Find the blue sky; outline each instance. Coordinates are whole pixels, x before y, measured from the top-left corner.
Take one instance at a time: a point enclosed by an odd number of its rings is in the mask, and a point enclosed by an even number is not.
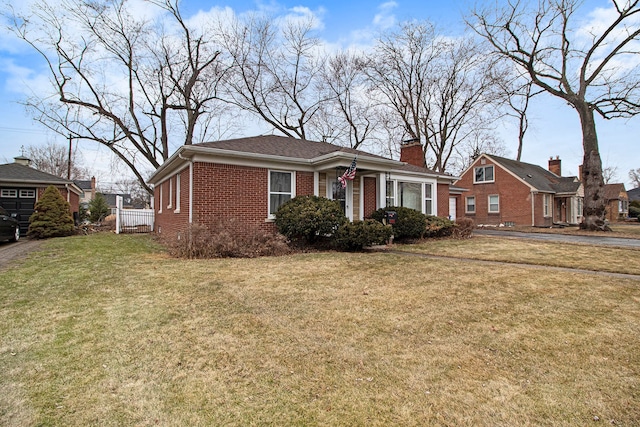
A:
[[[464,30],[460,15],[474,3],[467,0],[400,0],[385,2],[370,2],[358,0],[343,0],[253,1],[249,0],[219,1],[183,0],[182,5],[185,17],[200,11],[228,7],[238,14],[253,10],[264,10],[276,16],[294,13],[315,15],[320,23],[319,36],[330,45],[345,47],[352,45],[369,45],[379,31],[407,19],[428,19],[436,23],[448,35],[454,36]],[[18,103],[33,86],[33,82],[42,79],[42,63],[28,48],[5,33],[0,33],[0,129],[0,163],[11,162],[14,157],[21,154],[21,146],[44,144],[51,141],[67,145],[67,140],[50,132],[29,117]],[[530,116],[531,124],[525,142],[522,160],[545,167],[550,156],[560,156],[564,175],[576,175],[582,159],[581,133],[577,114],[566,104],[549,96],[544,95],[533,99]],[[609,121],[597,120],[601,154],[604,166],[617,168],[617,182],[624,182],[629,190],[628,170],[640,168],[640,157],[637,153],[640,117],[628,120],[618,119]],[[102,181],[113,182],[122,177],[112,175],[106,151],[88,143],[79,142],[84,165],[90,168]],[[499,131],[510,155],[516,156],[516,133],[512,123],[506,122]],[[597,7],[610,7],[611,2],[604,0],[587,0],[584,11],[590,11]]]

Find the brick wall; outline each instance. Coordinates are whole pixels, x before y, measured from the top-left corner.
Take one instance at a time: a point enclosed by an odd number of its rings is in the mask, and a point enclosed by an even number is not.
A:
[[[449,215],[449,185],[445,184],[437,183],[437,216],[447,218]]]
[[[363,214],[364,218],[369,218],[373,212],[377,209],[377,202],[376,204],[377,196],[377,182],[376,178],[370,177],[364,177],[364,209]]]
[[[474,168],[470,168],[455,185],[471,190],[462,194],[458,217],[470,217],[478,224],[487,224],[496,225],[506,222],[512,222],[516,225],[532,225],[532,195],[529,187],[497,165],[494,165],[494,183],[480,183],[474,184]],[[543,214],[543,194],[533,195],[535,208],[535,226],[551,225],[552,217],[545,218]],[[489,195],[495,195],[499,195],[499,213],[488,213],[488,201]],[[476,204],[476,214],[466,213],[466,199],[471,196],[475,196]],[[488,158],[485,165],[494,164]],[[473,167],[481,165],[477,162]]]

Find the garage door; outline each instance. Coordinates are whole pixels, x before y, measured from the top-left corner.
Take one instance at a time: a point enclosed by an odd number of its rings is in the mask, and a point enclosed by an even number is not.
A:
[[[22,235],[26,235],[29,223],[29,218],[34,211],[36,199],[36,188],[5,188],[0,188],[0,205],[4,208],[11,214],[15,213],[20,224],[20,230]]]

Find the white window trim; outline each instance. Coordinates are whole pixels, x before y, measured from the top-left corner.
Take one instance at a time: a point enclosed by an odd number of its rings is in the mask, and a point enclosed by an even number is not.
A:
[[[176,205],[174,212],[175,213],[180,213],[181,197],[180,180],[181,182],[180,176],[180,172],[176,174],[176,181],[175,179],[176,185],[176,189],[175,193]]]
[[[167,209],[172,209],[173,207],[173,203],[172,205],[173,199],[173,191],[172,180],[170,177],[168,181],[169,188],[169,192]]]
[[[275,215],[270,212],[270,207],[271,193],[271,172],[285,173],[289,173],[291,176],[291,198],[293,199],[296,195],[296,172],[294,171],[281,170],[273,169],[268,170],[267,195],[267,220],[270,221],[275,219]],[[290,193],[274,192],[274,194],[288,194]]]
[[[434,215],[433,211],[434,205],[434,187],[433,183],[425,182],[423,186],[423,213],[427,215]],[[431,201],[431,212],[427,212],[427,201]],[[430,197],[427,197],[427,186],[431,187]],[[436,183],[436,187],[437,189],[437,185]]]
[[[18,196],[18,190],[16,189],[4,189],[0,190],[0,197],[7,198],[17,198]]]
[[[476,198],[475,196],[469,196],[465,197],[465,213],[471,213],[475,214],[477,209]],[[469,206],[468,199],[473,199],[474,201],[473,205],[474,209],[473,211],[469,210],[468,209]]]
[[[158,212],[160,215],[163,211],[163,187],[164,187],[163,183],[160,183],[159,186],[159,208]]]
[[[34,195],[36,194],[35,190],[29,189],[20,189],[19,192],[19,197],[22,198],[33,198],[37,197]]]
[[[494,165],[490,164],[486,165],[474,167],[473,172],[473,180],[474,184],[478,184],[491,183],[495,182],[495,169]],[[487,168],[491,168],[493,171],[493,177],[491,180],[487,180],[477,181],[476,179],[477,175],[476,170],[481,168],[486,170]],[[486,177],[486,172],[484,174]]]
[[[487,196],[487,201],[488,203],[487,208],[487,212],[492,214],[501,212],[500,211],[500,196],[497,194],[492,194]],[[491,210],[491,198],[493,197],[497,197],[498,199],[497,206],[498,204],[498,209],[494,211],[495,210]]]
[[[552,208],[551,210],[552,202],[552,198],[550,194],[545,193],[544,195],[543,193],[543,215],[545,218],[552,217]]]
[[[385,188],[385,207],[394,206],[400,206],[399,183],[405,183],[420,184],[420,195],[421,203],[420,207],[421,213],[426,214],[426,185],[431,185],[431,202],[432,213],[429,215],[437,215],[437,182],[431,180],[427,181],[399,175],[395,175],[385,180],[385,184],[390,182],[393,193],[393,204],[389,205],[386,201],[390,198]]]

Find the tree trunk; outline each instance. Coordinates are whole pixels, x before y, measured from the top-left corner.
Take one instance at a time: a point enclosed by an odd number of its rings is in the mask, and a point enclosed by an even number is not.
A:
[[[596,230],[607,231],[611,230],[606,223],[606,201],[604,195],[604,183],[601,158],[599,153],[598,142],[593,111],[588,104],[583,102],[582,105],[575,105],[580,117],[583,137],[583,147],[584,153],[581,178],[584,188],[583,221],[580,226],[581,229],[596,231]]]

